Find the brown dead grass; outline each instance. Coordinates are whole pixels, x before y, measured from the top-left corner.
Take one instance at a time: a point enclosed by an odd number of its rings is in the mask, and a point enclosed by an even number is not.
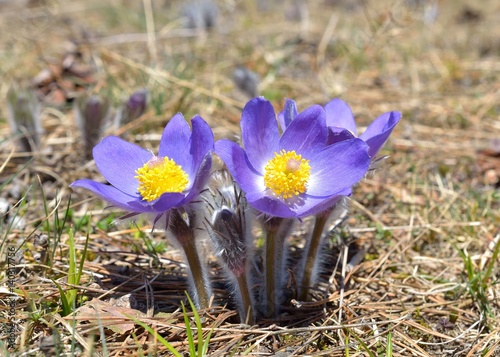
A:
[[[492,312],[488,317],[467,291],[468,278],[458,248],[468,253],[476,272],[486,269],[500,225],[499,202],[500,162],[491,142],[500,138],[500,46],[499,5],[493,0],[482,1],[480,6],[468,1],[440,2],[437,22],[424,23],[422,8],[410,8],[402,1],[348,2],[308,1],[309,21],[307,25],[286,21],[282,12],[289,2],[272,5],[267,12],[259,12],[253,1],[219,1],[222,21],[215,32],[199,34],[181,28],[177,16],[181,2],[153,2],[154,13],[145,15],[143,3],[127,1],[77,1],[69,3],[48,0],[30,8],[1,8],[0,99],[13,81],[28,83],[50,63],[61,62],[70,40],[78,44],[82,63],[94,69],[90,91],[105,93],[115,101],[141,87],[149,88],[154,103],[145,115],[118,131],[128,139],[154,149],[166,120],[180,110],[187,118],[198,113],[210,123],[217,138],[237,136],[239,116],[246,99],[233,85],[230,72],[241,63],[262,76],[260,91],[280,109],[285,97],[296,99],[299,109],[340,96],[351,105],[359,123],[365,126],[382,111],[401,110],[403,118],[383,152],[390,156],[378,170],[355,189],[350,218],[343,228],[344,239],[331,242],[331,256],[313,303],[295,302],[276,320],[250,327],[238,324],[220,269],[213,263],[212,277],[215,294],[213,309],[202,311],[205,337],[213,329],[209,356],[246,355],[285,355],[366,356],[360,340],[375,354],[386,355],[388,333],[392,334],[393,356],[500,356],[500,297],[498,261],[485,294]],[[84,279],[78,289],[85,302],[73,317],[62,318],[55,312],[60,295],[51,278],[63,282],[68,263],[65,233],[50,267],[36,261],[32,232],[45,217],[39,184],[43,186],[51,213],[57,205],[63,213],[70,191],[67,184],[78,178],[100,178],[92,162],[84,161],[68,104],[49,105],[61,98],[50,94],[43,115],[44,135],[41,148],[27,168],[0,193],[14,205],[25,192],[28,198],[19,211],[26,222],[7,236],[7,245],[19,247],[24,254],[16,276],[19,297],[16,319],[20,332],[17,343],[20,355],[41,355],[40,342],[46,336],[59,336],[61,349],[67,354],[76,340],[76,355],[103,355],[169,355],[164,347],[123,312],[132,314],[152,327],[180,351],[187,352],[185,324],[179,306],[186,288],[185,273],[176,250],[153,254],[143,246],[144,237],[160,243],[165,238],[145,227],[126,229],[102,223],[110,212],[81,192],[73,194],[73,223],[92,210],[92,229]],[[29,154],[12,151],[14,147],[5,119],[0,122],[1,182],[20,170]],[[347,270],[348,261],[362,248],[366,253],[364,261]],[[0,292],[0,308],[6,320],[6,292]],[[466,7],[479,11],[479,19],[467,18]],[[78,249],[83,249],[85,231],[77,232]],[[0,105],[0,118],[6,117],[5,107]]]

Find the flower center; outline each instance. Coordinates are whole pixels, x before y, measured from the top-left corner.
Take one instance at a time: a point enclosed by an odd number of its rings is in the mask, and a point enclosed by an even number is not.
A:
[[[175,161],[167,157],[157,157],[155,156],[141,167],[134,172],[138,175],[134,177],[139,180],[139,185],[138,190],[144,200],[150,202],[160,197],[163,193],[172,192],[181,192],[185,190],[189,182],[188,176],[181,166],[175,163]]]
[[[264,182],[267,188],[271,189],[275,194],[284,198],[287,199],[305,192],[307,183],[310,176],[310,169],[309,160],[303,159],[301,155],[295,153],[295,151],[289,151],[281,150],[281,153],[275,153],[275,157],[268,161],[264,169]]]

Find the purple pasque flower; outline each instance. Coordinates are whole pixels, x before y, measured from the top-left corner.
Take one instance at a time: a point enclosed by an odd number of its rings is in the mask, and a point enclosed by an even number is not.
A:
[[[140,116],[145,112],[147,104],[147,100],[148,92],[145,88],[134,92],[124,104],[128,111],[131,118],[136,118]]]
[[[326,124],[326,114],[324,108],[318,105],[311,106],[292,119],[281,137],[279,132],[275,113],[271,103],[260,96],[248,102],[243,110],[241,121],[242,138],[244,149],[235,143],[225,139],[218,141],[215,145],[215,151],[222,159],[235,180],[246,194],[247,201],[255,208],[270,215],[285,218],[302,217],[319,212],[330,207],[339,197],[350,193],[351,187],[364,176],[370,165],[370,159],[368,155],[368,147],[363,140],[354,138],[327,146],[328,130]]]
[[[385,143],[395,127],[401,118],[401,113],[396,111],[391,111],[383,114],[376,118],[359,137],[367,143],[369,147],[369,154],[371,158],[374,158]],[[357,129],[353,113],[349,105],[337,97],[325,105],[327,127],[328,126],[332,134],[342,132],[342,129],[347,129],[349,133],[339,134],[348,136],[350,132],[356,138],[357,134]],[[332,142],[335,142],[334,137]],[[331,134],[328,135],[332,138]]]
[[[327,143],[331,144],[358,137],[356,123],[351,109],[348,104],[336,97],[324,106],[326,114],[326,124],[329,130]],[[367,143],[369,147],[368,152],[371,158],[374,158],[387,140],[394,128],[401,118],[401,113],[396,111],[392,111],[383,114],[376,118],[359,137],[361,139]],[[298,113],[295,102],[287,98],[284,110],[279,115],[280,126],[285,130],[290,123]]]
[[[214,143],[213,133],[207,123],[200,116],[195,116],[192,120],[192,131],[182,115],[178,113],[169,122],[165,128],[161,138],[158,155],[136,145],[125,141],[115,136],[105,137],[93,150],[93,156],[98,169],[110,185],[105,184],[86,179],[78,180],[72,183],[71,187],[81,187],[89,190],[111,204],[124,210],[131,212],[127,217],[143,213],[155,214],[154,224],[172,208],[179,208],[193,201],[204,188],[209,177],[212,159],[211,159]],[[168,221],[168,214],[166,214],[166,224]]]

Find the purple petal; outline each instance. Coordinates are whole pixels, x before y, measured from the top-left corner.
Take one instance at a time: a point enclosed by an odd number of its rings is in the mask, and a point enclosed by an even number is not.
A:
[[[191,129],[181,113],[177,113],[167,124],[163,132],[160,143],[159,148],[158,156],[163,157],[168,157],[173,160],[182,167],[185,172],[189,174],[192,170],[192,157],[190,153],[190,149]]]
[[[142,201],[142,204],[150,206],[152,211],[157,212],[165,212],[175,207],[177,207],[183,204],[185,198],[185,194],[181,193],[173,192],[168,192],[161,195],[157,200],[149,202],[145,201]]]
[[[360,138],[364,140],[369,146],[369,153],[370,157],[374,157],[382,147],[388,138],[394,128],[401,118],[401,112],[391,111],[393,112],[388,112],[381,115],[372,122],[365,131],[361,134]]]
[[[294,101],[290,99],[286,99],[285,103],[284,110],[278,114],[278,121],[280,125],[282,132],[284,132],[286,128],[293,120],[298,114],[297,107],[295,101]]]
[[[193,176],[196,176],[198,168],[202,162],[206,158],[207,154],[214,150],[214,137],[211,129],[205,121],[199,116],[196,116],[191,120],[192,126],[191,149],[190,152],[192,156],[192,165],[194,169]],[[190,176],[190,181],[196,177],[191,178]]]
[[[355,138],[354,134],[350,131],[346,129],[338,127],[328,127],[328,137],[326,143],[326,145],[331,145],[335,143]]]
[[[287,128],[287,129],[283,134],[280,141],[280,148],[289,151],[295,150],[299,154],[303,155],[307,158],[313,155],[313,153],[323,148],[327,138],[327,128],[325,122],[325,111],[320,105],[313,105],[297,115]]]
[[[299,218],[305,217],[322,212],[333,207],[337,203],[339,199],[346,196],[350,196],[352,192],[352,188],[348,188],[328,198],[311,196],[306,194],[305,197],[306,204],[300,208],[300,210],[296,213]]]
[[[242,190],[248,194],[250,192],[264,192],[265,188],[262,174],[256,171],[252,166],[244,150],[235,143],[223,138],[215,143],[215,153],[223,160],[229,171]]]
[[[148,151],[134,144],[129,143],[115,136],[110,136],[105,138],[97,145],[93,148],[93,155],[97,167],[106,180],[119,190],[131,195],[136,195],[139,184],[135,177],[136,175],[135,170],[141,167],[151,159],[153,155]]]
[[[302,218],[319,213],[334,206],[339,199],[345,196],[348,196],[352,193],[351,188],[348,188],[332,196],[326,197],[318,197],[305,194],[295,198],[287,200],[287,204],[278,199],[267,196],[257,192],[251,194],[247,194],[246,198],[251,205],[256,209],[270,215],[285,218]]]
[[[80,187],[89,190],[111,204],[124,210],[132,212],[150,212],[151,208],[143,205],[139,202],[141,198],[136,196],[136,197],[129,195],[119,190],[112,186],[86,179],[78,180],[72,183],[69,187]]]
[[[351,109],[347,103],[338,98],[335,98],[325,105],[326,117],[326,125],[330,127],[331,126],[343,128],[348,130],[352,132],[357,137],[357,130],[355,120]]]
[[[197,173],[193,180],[193,183],[188,194],[184,199],[184,203],[188,203],[194,200],[206,186],[209,179],[212,162],[211,154],[207,154],[197,169]]]
[[[278,199],[274,199],[266,196],[262,193],[256,192],[251,193],[246,193],[246,198],[249,204],[254,208],[264,213],[268,214],[272,216],[284,218],[290,218],[295,217],[295,213],[284,203]]]
[[[241,120],[241,127],[243,143],[249,160],[254,168],[261,171],[267,163],[279,149],[279,137],[278,126],[273,108],[270,102],[261,97],[250,100],[244,107]]]
[[[326,196],[334,194],[351,187],[359,181],[366,173],[370,164],[370,158],[367,153],[368,147],[364,141],[360,139],[353,139],[334,144],[327,147],[310,160],[311,170],[311,177],[308,183],[306,194],[314,196]]]

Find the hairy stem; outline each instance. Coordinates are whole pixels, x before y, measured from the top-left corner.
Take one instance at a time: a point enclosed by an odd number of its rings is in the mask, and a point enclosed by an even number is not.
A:
[[[186,239],[180,242],[185,254],[187,260],[195,291],[197,304],[199,308],[204,309],[209,307],[209,301],[210,297],[207,289],[204,271],[196,246],[195,240],[193,236],[191,239]]]
[[[252,326],[255,322],[253,314],[252,301],[249,288],[246,274],[242,274],[236,277],[237,283],[241,297],[241,301],[242,305],[240,309],[241,310],[240,315],[240,319],[242,323],[246,323]]]
[[[209,308],[210,291],[210,287],[206,278],[206,272],[199,256],[196,244],[196,210],[186,210],[182,211],[178,209],[173,209],[167,217],[168,220],[167,225],[179,244],[182,248],[185,254],[189,268],[188,271],[194,290],[195,295],[194,300],[198,308]]]
[[[309,290],[313,282],[313,274],[315,270],[318,259],[318,252],[321,245],[322,233],[329,216],[328,214],[321,213],[315,216],[315,222],[312,235],[307,245],[304,257],[305,261],[303,274],[299,288],[299,300],[303,301],[307,301],[309,296]]]
[[[265,267],[266,273],[265,277],[266,287],[266,296],[267,314],[272,317],[275,313],[275,297],[276,293],[275,289],[276,281],[275,277],[276,273],[275,259],[276,251],[276,243],[275,234],[269,232],[267,233],[266,242]]]
[[[283,227],[284,220],[281,218],[274,217],[265,222],[266,233],[265,258],[265,270],[266,294],[267,314],[269,317],[274,316],[278,313],[277,308],[279,301],[281,289],[284,248],[285,239],[290,227]]]

